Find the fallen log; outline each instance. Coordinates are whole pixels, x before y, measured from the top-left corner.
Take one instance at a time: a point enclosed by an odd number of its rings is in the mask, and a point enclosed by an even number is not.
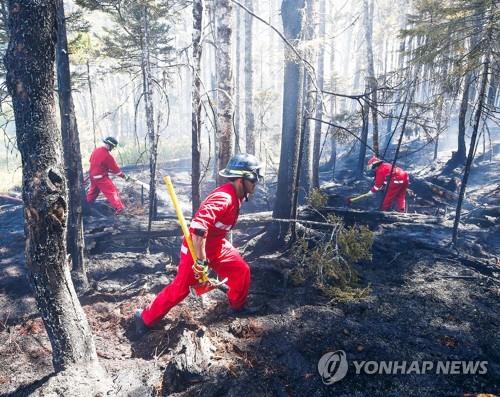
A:
[[[410,179],[410,184],[409,188],[411,192],[419,198],[433,204],[446,205],[455,205],[458,200],[458,194],[455,192],[444,187],[412,175]],[[466,209],[471,209],[478,205],[468,198],[464,203]]]
[[[85,246],[88,251],[92,251],[98,245],[115,245],[132,248],[145,246],[148,240],[169,237],[180,237],[182,233],[177,221],[156,221],[152,223],[151,229],[148,233],[148,228],[147,221],[139,221],[133,220],[113,225],[109,225],[109,218],[106,223],[102,220],[88,223],[85,228],[84,238],[85,240]]]
[[[272,218],[272,211],[241,215],[238,220],[237,227],[252,226],[264,226],[274,222],[295,222],[321,228],[333,226],[327,220],[328,215],[334,215],[340,217],[347,225],[358,224],[364,224],[370,226],[376,226],[382,224],[402,223],[411,224],[441,224],[444,218],[422,214],[399,213],[395,212],[367,211],[335,207],[327,207],[317,210],[310,207],[301,207],[297,220],[278,219]]]

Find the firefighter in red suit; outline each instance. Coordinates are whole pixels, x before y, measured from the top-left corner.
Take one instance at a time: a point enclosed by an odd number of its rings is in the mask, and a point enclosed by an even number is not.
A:
[[[219,279],[227,278],[227,285],[229,289],[227,295],[232,314],[251,312],[245,305],[250,284],[250,268],[238,252],[225,237],[237,222],[241,204],[244,199],[248,202],[248,196],[254,192],[257,183],[261,177],[260,173],[261,165],[255,156],[248,154],[236,154],[228,163],[225,169],[220,171],[220,175],[230,180],[211,192],[205,199],[192,219],[189,229],[197,259],[197,264],[200,268],[206,265],[218,275]],[[135,322],[137,334],[141,335],[146,332],[189,294],[189,287],[198,283],[195,272],[198,267],[193,265],[193,259],[188,249],[187,243],[184,238],[180,252],[180,261],[177,274],[173,281],[163,289],[149,305],[144,310],[135,312]]]
[[[375,173],[374,181],[374,185],[368,193],[373,194],[377,193],[387,182],[390,176],[391,180],[388,184],[386,195],[381,205],[381,211],[389,211],[394,204],[397,212],[405,212],[406,208],[406,194],[409,184],[409,174],[399,167],[395,166],[392,175],[391,174],[392,164],[385,162],[374,156],[367,162],[367,171]]]
[[[89,203],[95,202],[100,192],[102,192],[112,207],[115,209],[116,213],[121,213],[124,209],[124,205],[121,200],[117,188],[107,174],[110,172],[117,175],[122,178],[127,179],[126,175],[122,172],[110,152],[118,145],[118,141],[112,137],[108,137],[103,140],[104,145],[96,148],[92,153],[90,159],[90,167],[89,171],[90,187],[86,198]]]

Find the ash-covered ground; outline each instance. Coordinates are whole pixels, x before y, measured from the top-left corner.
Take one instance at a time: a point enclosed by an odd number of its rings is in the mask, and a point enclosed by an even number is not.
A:
[[[100,361],[112,376],[116,394],[122,396],[220,396],[323,396],[463,396],[500,393],[500,219],[493,209],[500,206],[500,161],[480,158],[473,170],[457,250],[450,248],[453,202],[439,197],[422,199],[417,196],[410,198],[410,214],[397,220],[378,222],[371,218],[373,203],[364,203],[352,208],[344,207],[345,197],[369,190],[369,178],[356,181],[339,169],[335,183],[324,173],[324,191],[329,194],[329,205],[358,214],[357,221],[365,219],[375,234],[372,261],[355,265],[363,284],[371,290],[363,299],[329,300],[312,284],[293,286],[286,276],[295,265],[285,250],[255,255],[246,251],[252,271],[250,305],[259,309],[255,315],[239,318],[228,317],[225,295],[217,291],[200,298],[190,296],[178,306],[148,335],[141,339],[135,338],[131,317],[136,308],[144,307],[175,275],[180,236],[158,236],[150,245],[150,253],[145,253],[146,239],[135,232],[147,219],[139,188],[117,181],[130,210],[127,216],[114,218],[102,204],[96,207],[104,217],[86,217],[85,223],[89,272],[92,289],[80,297],[93,331]],[[2,202],[0,209],[0,394],[8,396],[25,396],[35,392],[52,372],[51,348],[28,283],[24,261],[24,238],[21,204]],[[356,374],[355,361],[442,362],[487,362],[487,373],[436,374],[434,370],[424,374]],[[332,385],[324,384],[318,370],[318,361],[326,352],[345,351],[348,364],[347,376]],[[189,211],[189,168],[178,164],[171,174],[185,211]],[[274,186],[269,182],[243,212],[267,211]],[[240,247],[266,227],[245,225],[234,232],[234,244]],[[413,170],[414,176],[438,185],[450,181],[437,177],[441,164],[433,168]],[[172,216],[171,206],[166,199],[160,203],[160,216]],[[129,173],[144,180],[146,172],[130,168]],[[416,222],[410,215],[416,211],[424,215]]]

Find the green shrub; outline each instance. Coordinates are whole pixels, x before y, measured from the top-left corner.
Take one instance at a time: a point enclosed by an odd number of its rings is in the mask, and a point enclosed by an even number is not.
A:
[[[329,234],[325,234],[322,238],[313,238],[305,232],[297,239],[292,248],[292,256],[296,264],[290,275],[291,285],[301,285],[308,281],[312,281],[325,295],[334,300],[345,300],[360,299],[367,296],[370,291],[369,287],[360,287],[359,282],[359,275],[352,266],[359,261],[371,261],[372,257],[371,251],[374,237],[372,232],[365,226],[357,226],[347,227],[339,217],[330,216],[326,219],[332,226],[333,231]]]
[[[312,207],[316,209],[324,208],[326,206],[327,202],[327,195],[322,192],[319,188],[313,188],[310,193],[308,199],[308,204]]]

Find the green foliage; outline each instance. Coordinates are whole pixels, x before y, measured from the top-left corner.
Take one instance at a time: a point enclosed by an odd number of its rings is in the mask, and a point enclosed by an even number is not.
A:
[[[92,39],[91,35],[87,32],[77,32],[74,37],[70,40],[68,44],[70,55],[71,60],[76,64],[84,64],[88,61],[94,59],[100,55],[99,46],[96,39]]]
[[[173,60],[172,36],[171,27],[177,22],[175,8],[175,3],[163,0],[153,1],[136,1],[130,0],[109,2],[90,0],[78,0],[77,4],[92,10],[102,11],[110,15],[114,27],[103,27],[105,34],[99,37],[102,42],[102,54],[116,61],[116,65],[114,69],[130,73],[134,73],[140,70],[143,60],[146,47],[150,57],[152,68],[164,66]],[[145,23],[146,19],[148,27],[148,43],[145,43]]]
[[[495,10],[495,0],[420,0],[415,2],[415,13],[409,16],[410,27],[401,32],[403,37],[413,38],[417,43],[417,47],[412,54],[414,63],[430,65],[451,65],[452,73],[448,77],[461,76],[467,72],[477,69],[481,64],[481,56],[493,46],[498,46],[499,39],[498,30],[493,28],[500,23],[500,15]],[[492,36],[485,35],[485,31],[492,31]]]
[[[371,261],[372,257],[371,252],[374,237],[372,232],[365,226],[357,226],[347,227],[339,217],[330,216],[327,221],[333,226],[333,231],[329,236],[329,240],[321,239],[315,241],[307,235],[302,235],[294,244],[292,248],[292,256],[298,264],[290,274],[290,280],[293,285],[300,285],[310,280],[328,297],[335,300],[358,299],[366,296],[370,291],[369,287],[361,288],[359,284],[359,276],[353,265],[361,261]]]
[[[327,202],[327,195],[321,192],[322,191],[318,188],[313,188],[310,193],[308,197],[308,204],[312,207],[318,209],[320,209],[326,206]]]
[[[362,260],[372,260],[371,249],[373,242],[373,233],[369,230],[367,226],[356,226],[342,229],[338,236],[338,242],[341,253],[348,263],[356,263]]]

